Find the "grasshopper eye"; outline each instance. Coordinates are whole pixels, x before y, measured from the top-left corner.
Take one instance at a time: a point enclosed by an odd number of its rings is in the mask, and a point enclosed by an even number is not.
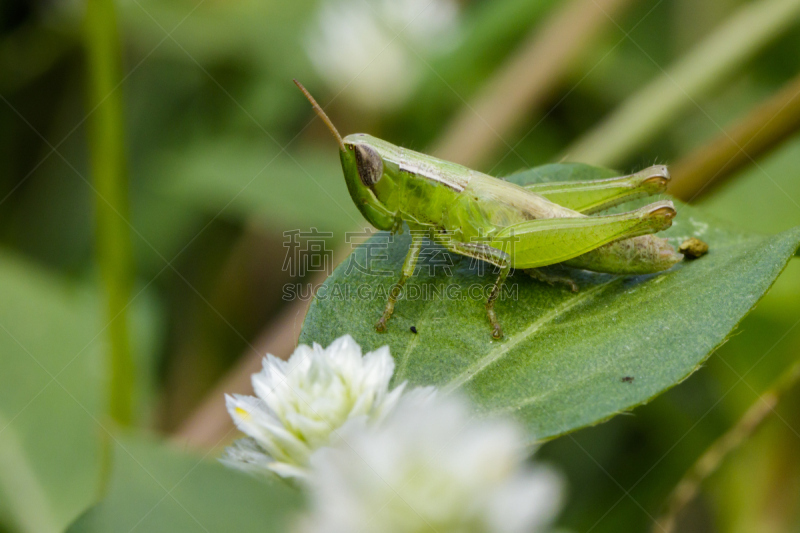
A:
[[[358,172],[360,179],[365,186],[370,187],[379,181],[383,174],[383,162],[376,150],[368,146],[359,144],[354,146],[354,151],[356,158],[356,163]]]

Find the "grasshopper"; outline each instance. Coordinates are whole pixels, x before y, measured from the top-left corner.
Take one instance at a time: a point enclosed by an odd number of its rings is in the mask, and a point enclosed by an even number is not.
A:
[[[591,271],[623,275],[657,273],[668,269],[683,258],[667,241],[652,234],[670,227],[676,212],[672,201],[660,201],[627,213],[596,216],[589,215],[632,199],[664,192],[670,178],[666,166],[653,166],[631,175],[593,181],[532,184],[523,187],[431,156],[405,149],[366,134],[352,134],[342,138],[328,117],[306,89],[294,80],[338,142],[344,177],[352,199],[366,220],[378,229],[399,232],[405,222],[411,231],[412,241],[399,278],[390,291],[384,312],[376,324],[377,332],[384,332],[406,280],[413,275],[425,236],[451,252],[488,262],[500,269],[485,306],[493,337],[499,340],[503,333],[494,308],[496,299],[511,268],[522,269],[537,278],[549,282],[566,280],[554,278],[537,268],[558,264]],[[566,281],[576,291],[574,282]]]

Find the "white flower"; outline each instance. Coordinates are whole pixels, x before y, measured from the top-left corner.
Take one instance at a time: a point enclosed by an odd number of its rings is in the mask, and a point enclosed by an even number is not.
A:
[[[403,398],[393,413],[379,426],[351,423],[340,433],[342,440],[338,446],[323,450],[312,459],[312,512],[300,526],[305,533],[367,533],[371,532],[392,533],[432,532],[449,533],[530,533],[546,530],[560,507],[563,484],[561,477],[548,467],[525,465],[522,435],[515,424],[504,420],[473,420],[464,401],[451,397],[436,397],[422,402]]]
[[[335,434],[348,419],[361,418],[371,423],[380,420],[397,402],[406,384],[400,385],[390,392],[388,386],[394,370],[394,362],[386,345],[362,357],[361,348],[349,335],[344,335],[325,349],[315,343],[312,348],[301,344],[286,362],[269,354],[264,360],[262,371],[251,378],[256,397],[226,394],[227,408],[237,427],[249,437],[238,441],[228,449],[223,461],[229,465],[251,470],[272,471],[283,477],[305,477],[309,460],[315,451],[330,444]]]
[[[377,109],[393,108],[405,101],[420,80],[425,64],[416,54],[424,56],[442,49],[452,42],[458,18],[458,3],[453,0],[330,0],[323,3],[309,37],[307,47],[310,59],[319,73],[333,90],[349,89],[342,95],[358,107]],[[415,46],[412,51],[407,43]]]

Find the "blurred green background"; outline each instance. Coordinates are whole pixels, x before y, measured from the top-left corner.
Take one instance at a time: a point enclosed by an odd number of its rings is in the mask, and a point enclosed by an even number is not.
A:
[[[243,363],[279,337],[294,343],[303,314],[282,296],[284,284],[320,279],[288,273],[284,231],[331,231],[328,245],[338,259],[348,250],[343,233],[365,225],[343,186],[334,142],[290,80],[297,78],[309,88],[343,134],[364,131],[404,146],[449,156],[495,176],[566,158],[607,165],[626,173],[657,162],[687,168],[688,155],[714,153],[712,142],[730,143],[742,121],[751,116],[752,148],[733,170],[676,174],[688,186],[679,194],[731,225],[771,234],[800,224],[800,144],[797,76],[800,71],[800,2],[793,0],[397,0],[192,0],[46,1],[2,0],[0,7],[0,531],[62,531],[109,489],[152,494],[155,506],[180,494],[198,508],[216,504],[213,488],[244,483],[248,495],[260,484],[214,465],[219,447],[235,436],[212,408],[207,415],[225,428],[198,444],[187,425],[209,401],[221,407],[218,385],[232,368],[241,383]],[[762,302],[700,372],[645,407],[544,445],[540,454],[567,472],[571,493],[560,523],[573,531],[656,531],[670,491],[704,452],[740,418],[800,357],[800,261],[793,261]],[[678,518],[680,531],[800,532],[800,392],[789,388],[752,435],[726,455]],[[131,353],[132,366],[122,378],[134,391],[133,415],[125,421],[109,410],[109,353]],[[136,465],[161,473],[163,439],[177,440],[187,467],[167,481],[136,485]],[[269,508],[231,497],[228,514],[241,530],[263,522]],[[92,91],[92,52],[112,66],[117,39],[121,69],[108,71],[109,99]],[[130,242],[132,253],[110,256],[97,229],[110,219]],[[117,137],[123,145],[116,161],[125,172],[99,176],[95,159]],[[788,87],[791,93],[767,114],[757,110]],[[204,530],[196,523],[177,520],[169,530]],[[86,19],[100,3],[101,16],[95,33]],[[100,190],[118,192],[111,210]],[[109,307],[107,294],[116,290],[125,298]],[[119,466],[120,453],[134,462]],[[123,113],[114,120],[115,99]]]

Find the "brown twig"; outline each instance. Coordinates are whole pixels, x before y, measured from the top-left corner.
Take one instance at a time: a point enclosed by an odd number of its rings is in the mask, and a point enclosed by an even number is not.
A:
[[[667,510],[654,524],[652,529],[653,533],[672,533],[675,529],[676,523],[680,513],[698,494],[702,484],[710,475],[716,471],[724,459],[750,437],[776,407],[782,395],[800,380],[800,363],[796,363],[779,379],[777,385],[761,395],[734,426],[715,441],[695,463],[673,490],[668,499]]]
[[[474,167],[484,162],[503,142],[503,136],[523,122],[530,111],[542,103],[554,90],[571,67],[572,61],[582,53],[599,32],[611,24],[611,16],[629,4],[632,0],[573,0],[552,13],[541,28],[535,28],[517,50],[479,92],[472,102],[468,103],[452,121],[432,150],[436,156],[468,166]]]
[[[691,200],[707,192],[730,176],[736,171],[772,149],[788,137],[800,129],[800,74],[787,83],[774,95],[751,111],[728,132],[716,138],[687,155],[671,168],[672,178],[669,191],[672,195],[685,200]]]
[[[173,441],[180,445],[195,448],[212,448],[232,428],[232,422],[227,413],[224,400],[224,394],[238,393],[245,394],[253,391],[250,381],[251,375],[261,369],[262,356],[269,353],[285,359],[291,354],[295,347],[302,322],[310,302],[296,299],[262,333],[254,344],[255,352],[260,355],[253,355],[253,351],[248,349],[238,362],[207,396],[204,400],[174,433]]]
[[[615,167],[623,163],[641,148],[654,139],[691,107],[702,111],[696,100],[719,88],[757,54],[794,26],[800,14],[800,0],[763,0],[758,2],[743,3],[691,50],[664,69],[641,49],[662,72],[617,106],[608,116],[565,149],[563,154],[566,159],[601,166]]]
[[[262,332],[254,342],[239,359],[238,363],[226,374],[192,413],[178,428],[173,434],[172,439],[177,445],[201,449],[212,447],[220,443],[233,426],[225,407],[224,394],[252,394],[251,375],[260,371],[263,357],[268,353],[283,359],[288,358],[296,346],[303,321],[311,301],[298,299],[289,304]],[[309,283],[316,289],[327,277],[326,273],[321,272],[311,278]],[[334,256],[334,263],[338,264],[346,258],[350,249],[343,247]],[[363,232],[365,228],[357,228],[358,232]]]

